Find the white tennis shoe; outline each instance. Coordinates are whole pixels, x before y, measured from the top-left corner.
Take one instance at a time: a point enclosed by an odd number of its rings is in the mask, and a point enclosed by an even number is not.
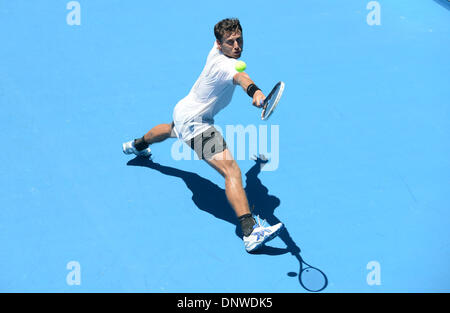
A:
[[[282,229],[284,225],[281,223],[275,224],[277,225],[265,227],[266,221],[259,218],[259,216],[256,216],[257,220],[257,224],[254,225],[252,233],[247,237],[245,236],[243,237],[245,248],[247,252],[251,252],[257,249],[267,242],[271,240],[277,236]]]
[[[128,155],[130,154],[134,154],[138,156],[148,157],[151,155],[151,151],[150,147],[147,148],[141,151],[138,151],[134,146],[134,140],[131,141],[123,143],[122,148],[123,148],[123,152]]]

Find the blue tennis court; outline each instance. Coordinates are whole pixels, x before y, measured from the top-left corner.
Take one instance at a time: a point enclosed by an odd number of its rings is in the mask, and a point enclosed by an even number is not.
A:
[[[275,8],[272,1],[246,1],[235,5],[206,1],[121,1],[119,0],[0,1],[0,133],[2,145],[0,176],[0,292],[286,292],[449,292],[450,282],[450,6],[447,1],[360,1],[285,1]],[[152,160],[123,155],[121,143],[141,136],[158,123],[171,123],[174,105],[187,94],[205,65],[206,57],[214,42],[213,26],[225,17],[239,17],[245,41],[242,58],[247,64],[247,72],[266,93],[280,80],[287,85],[277,109],[268,121],[262,121],[250,98],[237,86],[231,104],[217,115],[215,122],[225,135],[240,127],[246,131],[244,149],[239,150],[238,138],[231,146],[241,156],[238,161],[250,206],[269,223],[284,222],[285,230],[257,253],[248,254],[239,235],[238,222],[226,198],[223,177],[174,138],[152,146]],[[321,275],[298,276],[303,262],[317,269]],[[254,138],[259,142],[255,151],[248,143]]]

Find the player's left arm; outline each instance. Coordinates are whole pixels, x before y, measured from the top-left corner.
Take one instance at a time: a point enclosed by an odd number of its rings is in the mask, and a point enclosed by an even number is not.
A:
[[[249,76],[248,74],[244,72],[240,72],[240,73],[235,74],[233,78],[233,83],[237,85],[240,85],[247,94],[248,92],[248,87],[252,85],[256,86],[253,81]],[[257,107],[261,107],[263,102],[266,97],[265,96],[261,90],[256,90],[253,95],[252,100],[252,104]]]

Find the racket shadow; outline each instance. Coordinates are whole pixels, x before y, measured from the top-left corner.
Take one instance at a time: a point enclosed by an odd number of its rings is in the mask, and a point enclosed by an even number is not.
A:
[[[289,253],[295,257],[299,263],[300,268],[298,273],[294,272],[286,273],[290,277],[298,277],[300,285],[306,290],[312,292],[318,292],[324,290],[328,284],[328,279],[323,271],[306,263],[300,254],[301,250],[291,236],[285,224],[285,226],[278,236],[285,244],[287,248],[278,248],[265,246],[253,253],[254,254],[279,255]],[[269,195],[269,191],[267,187],[263,185],[261,181],[258,177],[262,168],[268,161],[263,155],[255,159],[255,164],[246,174],[246,186],[245,188],[250,206],[252,209],[252,213],[256,214],[267,221],[271,226],[281,222],[275,215],[275,210],[281,203],[279,199],[273,195]]]
[[[229,204],[224,190],[209,180],[204,178],[198,174],[159,164],[147,158],[137,157],[127,163],[128,166],[140,166],[155,170],[165,175],[181,178],[188,188],[192,193],[192,200],[199,209],[212,215],[235,226],[235,234],[242,239],[243,235],[234,211]],[[267,161],[262,156],[255,159],[255,164],[246,172],[246,184],[245,189],[252,212],[258,215],[272,225],[281,222],[274,214],[275,210],[280,204],[280,199],[270,194],[268,188],[264,186],[258,177],[262,168]],[[299,261],[300,270],[298,274],[293,272],[286,273],[290,277],[298,276],[300,284],[303,288],[309,291],[320,291],[326,288],[328,281],[325,274],[316,268],[323,276],[321,288],[310,288],[302,279],[304,273],[312,267],[303,267],[305,263],[300,255],[300,249],[290,235],[285,226],[278,236],[286,245],[286,248],[280,248],[265,246],[252,253],[256,255],[266,255],[275,256],[290,253]],[[317,286],[316,278],[313,285]]]

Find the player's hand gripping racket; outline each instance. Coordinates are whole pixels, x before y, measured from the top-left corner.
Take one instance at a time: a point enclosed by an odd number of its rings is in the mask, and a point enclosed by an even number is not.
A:
[[[269,94],[265,99],[262,106],[263,110],[262,111],[261,118],[262,120],[266,120],[271,116],[279,101],[283,93],[284,89],[284,82],[280,81],[275,86]]]

